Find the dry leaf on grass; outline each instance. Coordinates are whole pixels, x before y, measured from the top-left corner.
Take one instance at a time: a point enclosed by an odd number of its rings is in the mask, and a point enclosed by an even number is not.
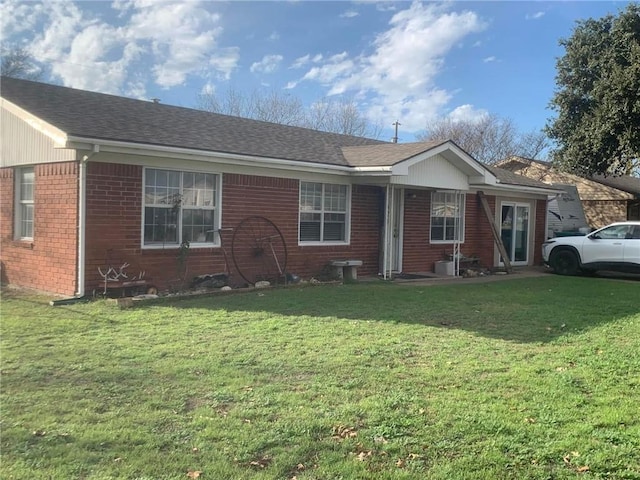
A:
[[[194,471],[190,470],[187,472],[187,476],[190,478],[195,479],[200,478],[202,471]]]
[[[267,467],[271,462],[271,457],[267,456],[263,456],[261,459],[255,460],[250,462],[249,465],[253,467],[256,467],[262,469]]]
[[[582,473],[589,471],[591,469],[587,466],[582,466],[577,469],[577,472]]]
[[[356,457],[358,460],[364,462],[366,458],[370,457],[373,455],[372,451],[361,451]]]
[[[339,440],[348,438],[352,438],[357,436],[357,432],[354,428],[348,427],[341,425],[333,427],[332,432],[333,433],[332,438],[336,440]]]

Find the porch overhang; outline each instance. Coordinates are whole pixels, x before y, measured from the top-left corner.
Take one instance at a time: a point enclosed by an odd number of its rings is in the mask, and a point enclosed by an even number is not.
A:
[[[358,178],[357,183],[367,182],[414,188],[466,191],[476,184],[485,185],[495,185],[497,181],[494,175],[484,166],[451,141],[438,144],[426,143],[404,144],[390,144],[378,146],[354,147],[347,147],[343,149],[346,158],[353,166],[353,175]]]

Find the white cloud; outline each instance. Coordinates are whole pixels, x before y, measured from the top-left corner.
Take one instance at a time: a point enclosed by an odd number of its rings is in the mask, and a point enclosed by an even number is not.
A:
[[[357,11],[353,10],[348,10],[339,15],[341,19],[342,18],[352,18],[358,16],[359,14]]]
[[[1,5],[2,11],[0,18],[0,43],[5,44],[8,39],[15,35],[25,32],[34,31],[38,20],[42,13],[43,7],[41,4],[23,2],[19,0],[3,0]]]
[[[255,62],[251,65],[250,70],[253,73],[273,73],[279,66],[283,59],[283,55],[267,55],[259,62]]]
[[[310,61],[310,54],[297,58],[294,61],[290,67],[292,69],[298,69],[303,67],[309,63]]]
[[[455,12],[450,10],[451,4],[439,5],[414,2],[409,7],[394,14],[389,23],[389,29],[377,35],[371,53],[352,58],[345,52],[333,56],[307,71],[301,80],[318,82],[329,89],[329,95],[349,94],[369,99],[369,115],[375,122],[399,118],[406,130],[417,131],[423,128],[427,119],[437,116],[440,111],[451,99],[451,94],[435,86],[435,79],[442,69],[447,53],[470,34],[482,31],[486,26],[474,12],[466,11]]]
[[[61,0],[42,4],[21,4],[7,30],[13,34],[20,28],[21,19],[30,19],[31,23],[25,22],[31,29],[33,22],[40,21],[41,27],[29,42],[30,50],[37,61],[48,64],[53,76],[59,78],[67,86],[111,93],[126,93],[139,97],[144,96],[149,71],[156,86],[167,88],[183,84],[190,75],[229,77],[239,61],[239,50],[234,47],[219,47],[218,40],[222,31],[220,16],[207,10],[208,4],[198,1],[117,0],[96,10],[81,9],[79,5],[67,0]],[[118,21],[109,20],[111,24],[98,14],[88,12],[100,10],[102,15],[110,7],[117,15]],[[24,10],[23,5],[28,6],[31,10]]]
[[[498,61],[496,60],[498,59],[494,56],[490,56],[483,59],[484,64],[485,63],[489,63]]]
[[[525,17],[526,20],[537,20],[541,18],[545,15],[545,12],[543,11],[539,11],[533,14],[527,14]]]
[[[457,107],[446,116],[453,122],[458,122],[462,121],[475,123],[480,121],[490,114],[489,112],[483,109],[477,109],[472,105],[467,104]]]
[[[277,32],[275,31],[271,33],[268,38],[269,38],[270,41],[275,41],[279,39],[280,39],[280,34]]]

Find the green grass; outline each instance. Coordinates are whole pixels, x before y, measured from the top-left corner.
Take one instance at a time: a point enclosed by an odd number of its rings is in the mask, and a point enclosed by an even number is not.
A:
[[[640,283],[597,278],[548,277],[487,283],[423,287],[378,283],[258,291],[242,294],[159,301],[123,311],[105,301],[50,308],[44,298],[4,291],[2,303],[1,477],[5,479],[185,479],[188,472],[202,472],[201,479],[575,479],[640,479]]]

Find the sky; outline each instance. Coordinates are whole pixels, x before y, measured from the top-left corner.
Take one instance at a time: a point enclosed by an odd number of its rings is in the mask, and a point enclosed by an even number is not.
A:
[[[628,2],[553,1],[381,2],[371,1],[173,1],[145,0],[81,1],[58,0],[47,2],[1,0],[0,41],[3,47],[23,46],[46,71],[43,81],[82,89],[149,100],[155,98],[167,104],[196,108],[199,93],[216,92],[221,95],[230,89],[246,93],[275,91],[297,97],[307,106],[324,98],[353,101],[372,123],[385,126],[379,138],[391,141],[394,121],[400,123],[398,135],[401,142],[415,141],[431,120],[442,118],[473,120],[489,114],[512,120],[521,132],[540,131],[554,114],[548,107],[555,89],[556,60],[565,53],[558,40],[570,37],[578,21],[619,13]]]

